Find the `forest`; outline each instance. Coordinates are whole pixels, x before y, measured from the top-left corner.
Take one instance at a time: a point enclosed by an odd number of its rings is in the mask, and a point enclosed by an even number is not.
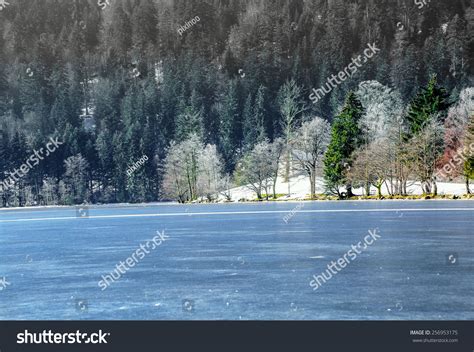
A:
[[[393,195],[405,195],[410,182],[419,181],[425,194],[437,194],[437,182],[458,180],[466,184],[466,194],[470,192],[469,183],[474,177],[474,2],[466,0],[437,0],[420,7],[411,0],[9,0],[0,10],[0,207],[36,205],[131,202],[215,200],[218,193],[226,197],[229,187],[248,184],[258,199],[275,198],[276,177],[286,179],[299,172],[310,177],[312,198],[316,197],[315,178],[324,177],[326,193],[342,198],[351,197],[355,187],[377,187],[379,197],[383,186]],[[339,74],[372,44],[380,51],[343,74]],[[316,101],[309,96],[335,77],[345,77]]]

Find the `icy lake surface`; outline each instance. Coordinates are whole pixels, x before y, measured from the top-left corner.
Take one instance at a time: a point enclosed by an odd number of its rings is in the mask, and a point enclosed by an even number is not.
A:
[[[370,319],[392,320],[401,319],[474,319],[474,201],[404,201],[352,202],[322,202],[250,204],[107,206],[78,210],[74,208],[30,209],[0,211],[0,319],[128,319],[149,320],[216,319],[235,320],[260,319],[309,320]],[[366,236],[374,228],[381,237],[315,292],[309,285],[313,275],[319,274]],[[142,258],[104,291],[98,285],[100,280],[155,235],[163,230],[169,239]]]

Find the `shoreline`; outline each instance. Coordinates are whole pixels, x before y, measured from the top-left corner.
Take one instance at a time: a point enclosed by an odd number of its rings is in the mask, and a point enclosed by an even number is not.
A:
[[[474,194],[458,196],[450,195],[443,195],[434,197],[430,196],[408,196],[396,198],[394,197],[384,198],[371,198],[356,196],[349,199],[295,199],[257,200],[236,201],[214,202],[194,202],[182,203],[166,201],[160,202],[138,203],[119,203],[97,204],[60,205],[55,205],[15,207],[0,207],[0,211],[31,210],[43,210],[75,208],[81,207],[98,208],[122,208],[164,206],[183,206],[206,205],[219,205],[242,204],[263,204],[280,203],[325,202],[331,203],[336,202],[380,202],[407,201],[411,202],[416,201],[420,202],[424,201],[428,202],[433,201],[474,201]]]

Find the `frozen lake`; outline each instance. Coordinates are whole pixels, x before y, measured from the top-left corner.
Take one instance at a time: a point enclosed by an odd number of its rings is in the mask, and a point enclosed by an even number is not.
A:
[[[76,208],[29,209],[0,211],[0,305],[0,319],[136,319],[140,320],[211,319],[242,320],[251,319],[309,319],[313,320],[340,319],[378,319],[385,320],[408,319],[474,319],[474,201],[351,201],[346,202],[265,203],[259,204],[187,205],[159,205],[96,207],[78,213]],[[329,263],[341,257],[375,228],[381,237],[354,260],[315,291],[309,285],[312,277],[326,270]],[[168,239],[141,259],[104,291],[98,285],[101,277],[113,271],[118,263],[126,261],[141,245],[156,235],[164,230]]]

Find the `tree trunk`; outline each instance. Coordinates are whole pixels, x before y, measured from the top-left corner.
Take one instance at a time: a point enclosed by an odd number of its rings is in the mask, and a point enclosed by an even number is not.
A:
[[[273,197],[274,201],[277,197],[276,196],[276,184],[278,177],[278,166],[277,168],[273,182],[272,187]]]
[[[405,196],[407,195],[407,181],[403,181],[402,188],[402,195]]]
[[[382,186],[381,185],[377,187],[377,195],[379,199],[382,198],[382,194],[381,189]]]
[[[353,196],[354,195],[352,191],[352,185],[348,184],[350,185],[346,185],[347,198],[349,198]]]
[[[285,169],[285,180],[288,184],[288,196],[292,195],[291,194],[290,183],[290,167],[291,157],[290,153],[289,148],[287,145],[288,150],[287,151],[287,157]]]
[[[376,186],[377,191],[377,195],[379,199],[382,198],[382,189],[384,182],[383,180],[381,183],[380,179],[375,186]]]
[[[424,180],[422,188],[423,190],[423,194],[431,194],[432,192],[432,186],[431,181],[427,181],[429,180],[425,181]]]
[[[315,199],[316,198],[315,189],[315,183],[316,179],[315,174],[313,171],[310,175],[310,181],[311,185],[310,190],[311,196],[310,194],[311,199]]]

